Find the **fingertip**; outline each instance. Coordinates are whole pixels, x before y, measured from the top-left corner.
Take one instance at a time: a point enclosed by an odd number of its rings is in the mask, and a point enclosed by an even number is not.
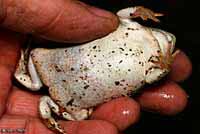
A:
[[[64,126],[65,129],[68,134],[76,134],[74,133],[79,134],[118,134],[117,128],[115,126],[108,122],[101,120],[86,120],[82,121],[61,121],[61,125]]]
[[[108,102],[100,106],[92,113],[91,118],[92,119],[96,119],[105,120],[112,123],[113,124],[121,131],[124,130],[132,124],[136,123],[138,121],[140,114],[140,107],[138,103],[132,99],[127,97],[123,97],[121,98],[115,99]]]
[[[109,33],[113,31],[118,27],[119,21],[118,17],[114,14],[108,11],[101,9],[91,6],[88,7],[88,8],[95,16],[96,17],[100,17],[102,20],[105,19],[105,22],[108,23],[108,28],[107,26],[108,30],[108,34]]]
[[[39,116],[38,113],[38,104],[40,96],[38,95],[31,94],[30,92],[26,92],[19,89],[15,87],[14,87],[11,93],[11,94],[8,99],[7,104],[7,111],[5,111],[9,114],[14,115],[21,115],[21,116],[25,115],[34,117],[38,117]]]
[[[170,73],[169,74],[169,78],[174,81],[179,82],[183,81],[189,77],[191,75],[192,71],[192,64],[188,56],[182,51],[180,51],[176,56],[174,59],[174,62],[172,64],[172,68]]]
[[[162,114],[163,115],[175,115],[181,112],[185,109],[186,106],[188,101],[186,92],[178,85],[175,83],[171,81],[167,81],[161,85],[155,86],[157,87],[152,87],[145,90],[144,91],[137,99],[137,100],[140,104],[142,109],[148,111]]]

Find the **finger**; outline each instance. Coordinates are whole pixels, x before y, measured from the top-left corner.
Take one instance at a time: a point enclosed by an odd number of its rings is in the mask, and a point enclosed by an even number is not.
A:
[[[117,128],[115,126],[108,122],[101,120],[87,120],[83,121],[76,121],[74,122],[70,121],[64,122],[64,121],[60,124],[65,127],[66,132],[69,134],[118,134]]]
[[[12,85],[11,84],[11,74],[9,70],[7,70],[9,69],[1,65],[0,66],[0,118],[5,110],[6,101],[8,96],[8,94]]]
[[[0,121],[0,129],[11,130],[15,131],[17,133],[34,134],[52,134],[54,133],[47,128],[46,127],[41,121],[41,120],[34,118],[33,118],[26,116],[18,116],[8,115],[4,115]]]
[[[116,16],[108,12],[99,9],[93,8],[83,6],[79,2],[68,0],[43,0],[43,3],[39,0],[21,0],[19,3],[18,0],[3,0],[3,8],[6,15],[3,19],[2,24],[3,26],[19,32],[36,34],[45,38],[57,41],[74,42],[82,42],[97,38],[105,35],[117,28],[118,20]]]
[[[28,116],[39,117],[38,108],[38,106],[40,95],[37,95],[27,91],[23,91],[15,87],[14,87],[11,93],[7,102],[7,108],[6,113],[12,115],[19,115],[24,116],[22,115]]]
[[[108,121],[115,125],[120,131],[123,130],[124,130],[132,124],[136,123],[138,121],[140,114],[140,107],[137,102],[130,98],[126,97],[122,97],[122,98],[115,99],[110,101],[109,102],[102,105],[97,108],[93,113],[91,117],[91,119],[99,119]]]
[[[23,36],[19,36],[16,34],[7,30],[1,29],[0,30],[0,65],[3,65],[7,67],[12,71],[14,71],[17,59],[18,59],[20,51],[20,47],[22,43],[24,38]]]
[[[188,57],[184,52],[180,51],[176,56],[172,65],[172,69],[170,73],[169,74],[169,78],[174,81],[178,82],[182,81],[186,79],[191,75],[192,69],[192,64]]]
[[[21,128],[19,129],[24,129],[27,121],[26,118],[22,117],[14,116],[5,115],[1,118],[0,123],[0,129],[6,128],[9,129],[7,128],[14,130]]]
[[[97,120],[90,120],[86,121],[79,121],[81,122],[76,121],[72,122],[73,121],[62,121],[61,124],[65,129],[67,133],[68,134],[118,134],[118,132],[115,126],[105,121]],[[3,128],[8,128],[14,130],[21,128],[19,129],[24,129],[26,134],[53,134],[53,132],[44,125],[40,119],[33,118],[26,116],[21,116],[5,115],[0,121],[0,129]]]
[[[179,86],[175,83],[170,81],[166,82],[161,85],[147,89],[137,98],[137,100],[140,104],[142,108],[142,109],[158,113],[165,115],[174,115],[179,113],[184,110],[187,104],[187,95],[185,91]]]

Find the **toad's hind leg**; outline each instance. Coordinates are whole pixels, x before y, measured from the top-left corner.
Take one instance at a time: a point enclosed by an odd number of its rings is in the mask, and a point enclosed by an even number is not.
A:
[[[15,77],[18,81],[19,82],[23,85],[29,89],[33,91],[37,91],[38,90],[42,87],[42,83],[38,75],[32,60],[31,55],[30,57],[27,51],[29,50],[23,51],[25,50],[21,50],[21,56],[14,75]],[[27,62],[28,60],[28,64]]]

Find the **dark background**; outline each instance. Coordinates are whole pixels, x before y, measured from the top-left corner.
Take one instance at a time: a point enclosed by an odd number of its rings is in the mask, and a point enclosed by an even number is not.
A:
[[[161,18],[161,24],[156,24],[149,21],[147,25],[154,26],[173,33],[177,37],[177,41],[176,46],[182,50],[188,55],[191,60],[193,64],[193,72],[191,77],[187,80],[179,84],[186,90],[189,95],[189,102],[187,108],[181,113],[175,116],[171,117],[162,116],[146,112],[142,112],[141,118],[139,122],[135,125],[130,127],[124,134],[144,134],[148,133],[159,134],[174,134],[178,133],[183,134],[200,134],[200,115],[199,117],[200,109],[199,111],[200,103],[200,91],[198,86],[198,82],[200,75],[200,34],[200,21],[196,19],[200,19],[200,7],[195,0],[85,0],[87,3],[115,12],[122,8],[130,6],[142,5],[151,9],[155,11],[164,13],[166,15]]]

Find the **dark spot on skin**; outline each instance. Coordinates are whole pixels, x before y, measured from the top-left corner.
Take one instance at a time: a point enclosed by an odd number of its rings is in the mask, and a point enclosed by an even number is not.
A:
[[[128,56],[128,53],[124,54],[127,56]]]
[[[65,49],[65,53],[67,53],[67,49]]]
[[[146,70],[145,73],[146,76],[148,74],[148,70]]]
[[[73,95],[76,95],[76,92],[73,92]]]
[[[129,30],[136,30],[138,29],[130,28],[126,28]]]
[[[26,81],[26,79],[23,80]]]
[[[123,62],[123,60],[121,60],[120,59],[119,64]]]
[[[159,61],[159,57],[157,56],[151,56],[148,60],[148,62],[150,62],[154,63],[158,61]]]
[[[113,66],[109,63],[107,63],[108,67],[109,67]]]
[[[85,89],[89,88],[89,85],[85,85],[87,86],[84,86],[84,90]]]
[[[143,62],[139,61],[139,65],[140,64]]]
[[[128,36],[128,33],[125,33],[126,36]]]
[[[93,56],[96,57],[96,55]]]
[[[127,90],[127,88],[125,87],[122,89]]]
[[[139,51],[141,52],[142,55],[143,53],[143,51]]]
[[[160,50],[157,50],[157,53],[160,53]]]
[[[82,76],[78,77],[83,80],[85,78]]]
[[[64,82],[66,82],[66,80],[61,80]]]
[[[96,49],[96,46],[93,46],[93,49]]]
[[[82,70],[86,71],[90,69],[88,67],[83,67],[85,68]]]
[[[20,77],[20,80],[22,80],[22,77]]]
[[[72,71],[74,71],[74,68],[69,69]]]
[[[123,51],[124,51],[124,49],[120,47],[119,49]]]
[[[74,80],[77,82],[78,82],[78,80]]]
[[[145,82],[144,80],[142,81],[141,82],[142,85],[146,83]]]
[[[132,49],[129,49],[129,51],[132,51]]]
[[[125,80],[123,79],[120,81],[125,82]]]
[[[115,85],[119,85],[121,83],[119,81],[115,81]]]
[[[131,70],[132,69],[128,69],[129,73]]]
[[[129,16],[133,16],[133,13],[130,13]]]
[[[124,46],[126,46],[126,43],[124,43]]]
[[[63,71],[56,65],[54,66],[56,71],[59,72]]]
[[[148,68],[145,72],[145,74],[146,76],[149,72],[150,71],[153,69],[153,67],[152,67]],[[155,66],[154,69],[155,68],[156,68]]]
[[[96,91],[96,89],[93,89],[93,91]]]
[[[112,51],[112,53],[115,53],[115,51]]]
[[[68,102],[67,103],[66,105],[69,106],[67,105],[72,105],[72,104],[74,101],[74,99],[72,99]]]
[[[88,53],[87,56],[90,56]]]
[[[117,39],[113,39],[113,41],[119,41]]]

